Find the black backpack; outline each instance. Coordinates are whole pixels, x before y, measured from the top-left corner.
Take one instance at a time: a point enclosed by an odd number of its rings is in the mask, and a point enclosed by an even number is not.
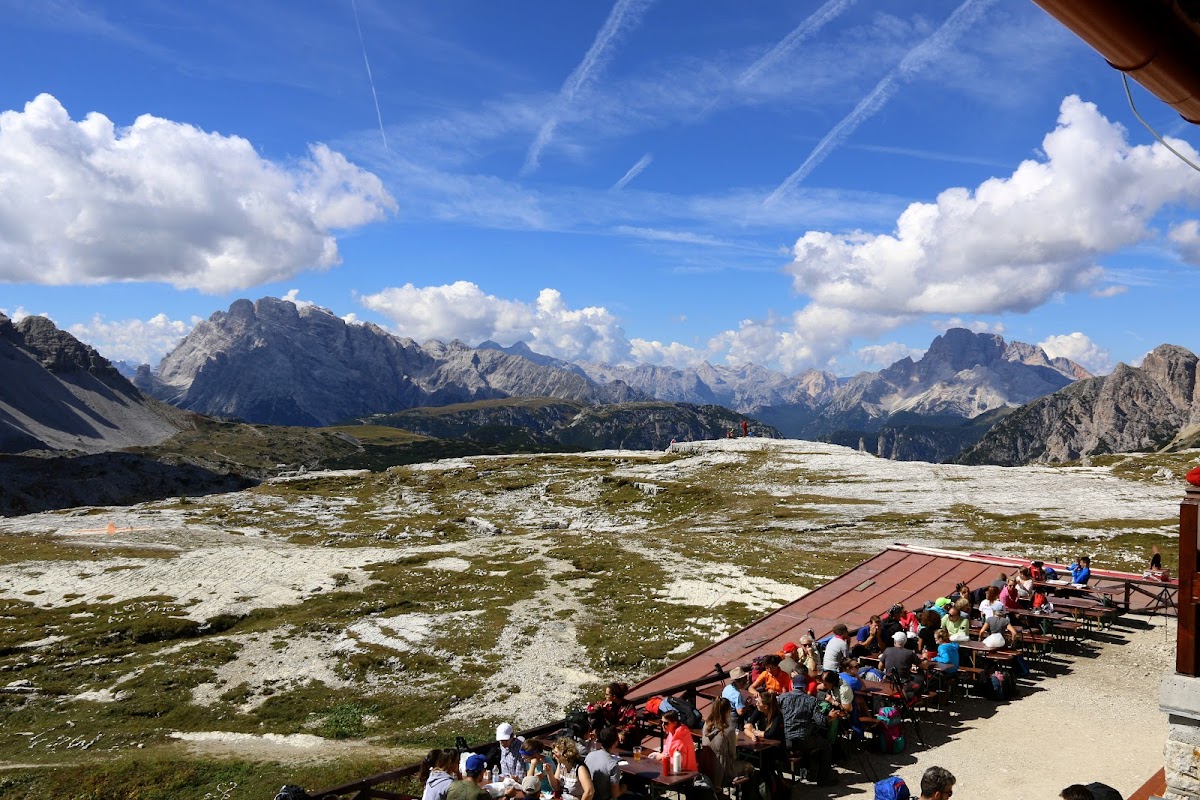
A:
[[[696,706],[683,698],[670,697],[664,699],[663,706],[669,705],[671,710],[675,711],[678,714],[680,722],[689,728],[700,728],[703,724],[703,718]]]
[[[306,791],[300,787],[291,784],[282,786],[274,800],[309,800],[310,797]]]

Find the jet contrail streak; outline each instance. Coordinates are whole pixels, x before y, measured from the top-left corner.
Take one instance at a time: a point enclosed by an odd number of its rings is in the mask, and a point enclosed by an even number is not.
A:
[[[965,0],[936,31],[908,52],[897,66],[883,78],[869,94],[819,142],[799,168],[780,184],[763,202],[763,206],[771,205],[801,182],[835,149],[864,122],[882,109],[899,88],[901,80],[906,80],[942,55],[966,29],[976,22],[995,0]]]
[[[602,68],[617,37],[625,27],[636,25],[653,0],[617,0],[604,24],[583,59],[567,78],[560,90],[555,109],[540,128],[527,154],[522,173],[529,173],[538,167],[542,150],[550,141],[558,124],[559,110],[572,102],[581,89],[585,87],[595,72]]]
[[[764,71],[775,65],[779,61],[794,47],[810,37],[852,5],[857,0],[828,0],[825,4],[811,14],[770,50],[751,65],[740,75],[736,82],[738,86],[745,86]]]
[[[612,191],[620,191],[649,166],[653,160],[651,153],[645,153],[611,188]]]
[[[351,4],[362,51],[369,83],[372,93],[380,131],[385,149],[389,149],[387,141],[377,94],[370,66],[364,37],[362,32],[356,5],[356,0],[351,0]]]

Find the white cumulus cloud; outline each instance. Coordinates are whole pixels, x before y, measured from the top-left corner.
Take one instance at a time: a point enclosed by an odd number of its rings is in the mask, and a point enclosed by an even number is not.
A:
[[[139,116],[130,127],[120,127],[95,111],[76,122],[55,97],[43,93],[19,110],[0,112],[0,280],[58,285],[134,281],[162,281],[177,287],[219,293],[284,279],[310,268],[328,268],[340,262],[333,231],[380,220],[397,206],[378,178],[321,144],[312,145],[307,157],[285,166],[261,157],[247,140],[148,115]]]
[[[1151,221],[1164,206],[1200,196],[1200,174],[1180,166],[1179,160],[1160,144],[1130,146],[1122,127],[1105,119],[1093,105],[1071,95],[1062,101],[1057,127],[1043,139],[1044,159],[1024,161],[1009,177],[989,179],[974,189],[952,188],[942,192],[934,203],[913,203],[902,213],[893,232],[886,234],[807,232],[794,245],[794,261],[788,268],[797,291],[809,297],[809,304],[796,315],[798,333],[817,361],[843,347],[848,337],[877,332],[881,325],[899,325],[925,314],[971,315],[1029,311],[1064,293],[1088,288],[1104,276],[1095,259],[1153,236]],[[1177,246],[1188,247],[1194,230],[1180,225],[1172,235]],[[1185,141],[1171,143],[1191,158],[1197,154]]]
[[[632,347],[615,315],[602,306],[571,309],[558,290],[544,288],[533,303],[500,298],[486,293],[475,283],[459,281],[452,284],[424,287],[408,284],[359,298],[364,306],[387,317],[396,333],[418,340],[456,338],[473,345],[489,339],[506,346],[522,340],[537,352],[565,359],[584,359],[616,363],[629,362]]]
[[[1169,231],[1169,238],[1182,257],[1193,264],[1200,265],[1200,221],[1190,220],[1175,226]]]
[[[171,320],[166,313],[160,313],[148,319],[106,320],[102,314],[95,314],[88,322],[71,325],[67,330],[79,340],[90,345],[106,358],[112,361],[126,361],[133,364],[148,364],[155,365],[186,336],[202,318],[194,316],[189,321]]]
[[[19,306],[11,312],[6,308],[0,308],[0,314],[2,314],[9,317],[12,322],[18,322],[28,316],[34,315],[22,306]],[[40,315],[49,318],[48,314],[44,314]]]
[[[906,357],[911,358],[915,361],[920,359],[924,353],[923,349],[914,348],[898,342],[891,342],[880,345],[872,345],[857,349],[856,354],[862,363],[867,366],[886,367]]]
[[[1079,364],[1095,375],[1102,375],[1111,372],[1113,366],[1110,353],[1081,332],[1050,336],[1037,344],[1051,357],[1065,357]]]

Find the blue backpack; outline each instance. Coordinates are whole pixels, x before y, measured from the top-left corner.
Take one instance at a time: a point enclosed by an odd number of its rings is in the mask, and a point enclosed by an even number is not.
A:
[[[874,788],[874,800],[910,800],[911,794],[906,784],[903,779],[897,776],[886,778],[875,783]]]

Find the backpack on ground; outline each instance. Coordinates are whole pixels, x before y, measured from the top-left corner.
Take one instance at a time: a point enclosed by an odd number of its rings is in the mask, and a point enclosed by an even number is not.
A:
[[[985,698],[997,701],[1006,701],[1015,698],[1016,694],[1015,680],[1011,674],[1003,671],[997,670],[985,676],[982,686],[982,693]]]
[[[874,790],[874,800],[910,800],[911,794],[904,780],[897,776],[886,778],[875,783]]]
[[[665,697],[660,704],[660,712],[675,711],[678,715],[681,723],[690,728],[699,728],[703,726],[703,718],[696,706],[683,698]]]
[[[906,745],[902,732],[902,721],[900,709],[894,706],[886,706],[877,711],[876,718],[880,725],[878,740],[881,752],[891,754],[898,754],[903,752]],[[877,788],[876,797],[880,797]]]

